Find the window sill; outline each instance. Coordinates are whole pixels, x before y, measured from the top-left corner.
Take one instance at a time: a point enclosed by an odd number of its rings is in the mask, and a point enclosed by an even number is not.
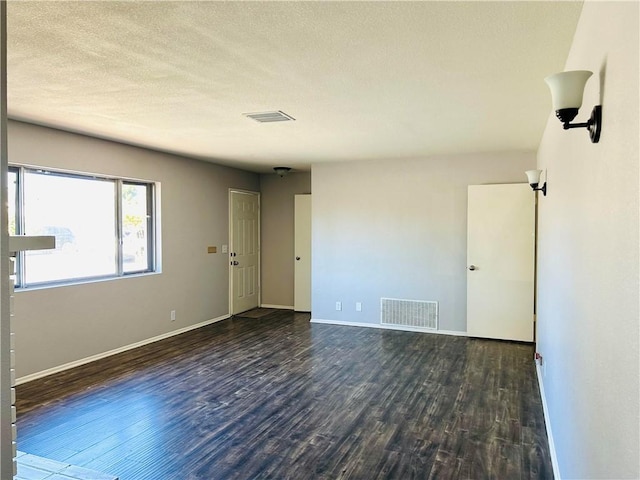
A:
[[[16,294],[33,291],[55,288],[79,286],[83,285],[107,282],[145,277],[160,275],[162,271],[154,271],[152,272],[148,272],[134,273],[121,276],[113,276],[63,281],[32,285],[25,287],[15,287],[15,292]]]

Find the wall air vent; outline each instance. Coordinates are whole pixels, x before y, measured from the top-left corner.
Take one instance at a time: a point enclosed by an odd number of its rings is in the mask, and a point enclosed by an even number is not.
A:
[[[381,298],[381,324],[409,327],[419,329],[438,330],[438,302],[434,301],[426,301],[386,298]]]
[[[243,115],[256,121],[262,123],[278,122],[287,121],[295,121],[295,118],[292,117],[281,111],[271,111],[269,112],[245,113]]]

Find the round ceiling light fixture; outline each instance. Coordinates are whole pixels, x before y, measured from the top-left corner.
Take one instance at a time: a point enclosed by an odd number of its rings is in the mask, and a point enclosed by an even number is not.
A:
[[[290,167],[284,167],[280,166],[282,167],[274,167],[274,169],[275,173],[281,177],[283,177],[289,173],[291,169]]]

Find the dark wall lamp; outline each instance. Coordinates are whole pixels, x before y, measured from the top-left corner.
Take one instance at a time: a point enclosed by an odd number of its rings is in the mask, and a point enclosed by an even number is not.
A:
[[[592,74],[590,71],[579,70],[562,72],[546,77],[545,81],[548,85],[551,91],[553,106],[557,117],[563,124],[563,129],[584,128],[588,129],[592,143],[598,143],[600,137],[602,118],[602,106],[596,105],[592,110],[591,115],[588,121],[583,123],[570,123],[577,115],[582,103],[584,89],[587,81]]]
[[[525,172],[527,176],[530,185],[534,191],[541,191],[543,194],[543,196],[546,196],[546,180],[542,186],[543,187],[538,187],[542,170],[530,170]]]

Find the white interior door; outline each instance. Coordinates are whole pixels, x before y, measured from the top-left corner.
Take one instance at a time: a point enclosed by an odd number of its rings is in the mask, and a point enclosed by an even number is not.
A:
[[[230,191],[230,248],[229,253],[230,257],[231,314],[237,314],[259,306],[259,261],[259,194],[254,192]]]
[[[467,289],[467,332],[469,336],[524,341],[533,341],[535,217],[535,196],[528,184],[509,184],[505,185],[480,185],[468,187]]]
[[[294,311],[311,312],[311,195],[307,194],[297,194],[295,198],[294,233],[295,266],[294,273]]]

